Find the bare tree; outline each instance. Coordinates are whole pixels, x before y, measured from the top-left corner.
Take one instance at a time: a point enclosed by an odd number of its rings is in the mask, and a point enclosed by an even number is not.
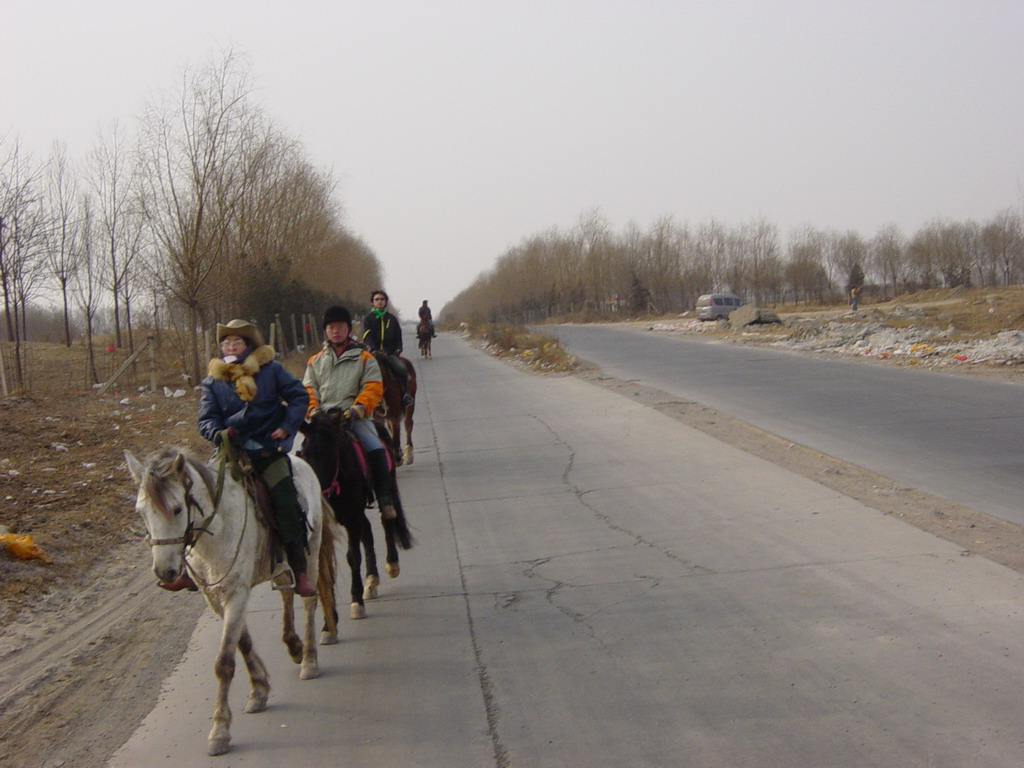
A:
[[[12,372],[16,388],[25,386],[21,344],[25,335],[25,304],[38,284],[41,256],[45,246],[45,233],[39,185],[43,171],[21,147],[19,140],[14,140],[0,162],[0,289],[3,293],[5,318],[8,340],[14,343],[14,368]]]
[[[698,225],[692,245],[692,268],[696,278],[704,280],[696,286],[698,294],[712,292],[725,288],[727,270],[728,232],[722,223],[711,220]]]
[[[77,183],[67,158],[66,145],[55,141],[47,165],[47,204],[50,223],[50,234],[47,251],[47,262],[49,270],[61,293],[65,345],[71,347],[71,317],[69,292],[72,279],[77,268],[78,249],[76,243],[79,216]]]
[[[746,277],[752,290],[752,297],[755,303],[760,303],[777,300],[782,287],[783,270],[779,253],[780,248],[777,228],[763,218],[743,226],[741,236],[746,254],[747,273]]]
[[[167,269],[162,271],[166,293],[186,309],[191,340],[190,369],[195,381],[201,377],[198,329],[207,323],[210,308],[231,282],[220,278],[227,263],[235,209],[243,193],[245,139],[257,114],[249,103],[250,85],[237,57],[229,52],[220,63],[195,72],[186,69],[180,94],[173,105],[150,104],[143,119],[141,154],[141,199],[154,239],[167,261]]]
[[[1021,215],[1008,209],[999,213],[981,229],[979,236],[979,245],[982,255],[984,279],[986,284],[992,285],[1000,282],[1004,285],[1014,284],[1024,268],[1024,220]]]
[[[827,234],[812,227],[807,227],[790,236],[788,252],[789,258],[785,272],[787,282],[795,302],[804,301],[824,302],[832,292],[825,264]]]
[[[869,262],[881,278],[883,296],[888,296],[890,286],[894,293],[900,285],[905,288],[909,278],[906,239],[895,224],[890,223],[882,226],[869,245]]]
[[[115,345],[123,347],[122,325],[125,284],[130,267],[131,250],[129,245],[137,228],[132,226],[131,218],[134,199],[132,182],[133,170],[125,129],[115,120],[108,130],[101,132],[90,156],[88,182],[95,196],[97,223],[103,233],[110,293],[112,298]]]
[[[77,231],[74,241],[76,250],[75,257],[77,268],[73,274],[72,290],[77,306],[83,317],[85,329],[85,339],[87,354],[87,379],[92,384],[98,383],[93,343],[96,316],[99,308],[103,289],[105,261],[102,257],[101,248],[98,243],[100,236],[91,197],[86,195],[81,200]]]

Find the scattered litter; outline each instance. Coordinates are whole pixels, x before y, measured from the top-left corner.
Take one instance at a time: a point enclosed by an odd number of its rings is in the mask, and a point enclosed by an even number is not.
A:
[[[36,545],[30,535],[20,535],[9,533],[0,534],[0,543],[5,545],[9,553],[13,556],[19,559],[40,559],[46,562],[51,562],[50,558]]]

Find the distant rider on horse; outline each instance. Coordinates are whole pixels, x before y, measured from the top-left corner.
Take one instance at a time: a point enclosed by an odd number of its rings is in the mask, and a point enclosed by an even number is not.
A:
[[[409,373],[404,363],[400,358],[403,346],[401,329],[397,318],[387,310],[389,298],[383,290],[376,290],[371,295],[372,308],[363,320],[363,342],[372,351],[379,351],[384,361],[396,376],[401,388],[403,405],[413,405],[413,399],[407,394]]]
[[[418,313],[421,324],[425,323],[428,325],[432,338],[436,338],[436,334],[432,317],[432,313],[431,309],[428,305],[428,300],[423,300],[422,304],[418,309]]]

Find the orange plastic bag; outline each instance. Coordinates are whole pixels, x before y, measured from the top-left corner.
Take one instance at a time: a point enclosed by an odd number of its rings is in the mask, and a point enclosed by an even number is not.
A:
[[[13,556],[20,559],[40,559],[46,562],[51,562],[50,558],[36,545],[30,535],[19,535],[7,533],[5,534],[0,534],[0,543],[4,544]]]

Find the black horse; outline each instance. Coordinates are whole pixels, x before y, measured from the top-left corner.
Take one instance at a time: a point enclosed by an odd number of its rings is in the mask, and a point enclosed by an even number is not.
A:
[[[372,484],[368,477],[369,470],[361,448],[347,421],[339,411],[315,413],[310,422],[300,427],[304,437],[301,455],[313,468],[338,523],[344,527],[348,535],[348,546],[346,557],[351,573],[350,618],[365,618],[365,599],[376,598],[379,581],[372,528],[365,511],[372,499]],[[389,472],[397,518],[383,521],[386,545],[386,572],[395,579],[400,573],[398,547],[409,550],[414,544],[401,503],[393,466]],[[366,582],[364,586],[361,574],[362,552],[366,557]],[[379,433],[385,428],[375,422]]]

